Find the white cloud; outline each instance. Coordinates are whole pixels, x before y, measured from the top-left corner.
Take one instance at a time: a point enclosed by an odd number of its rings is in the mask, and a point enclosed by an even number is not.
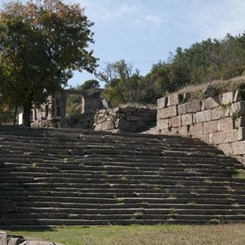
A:
[[[190,12],[189,16],[187,26],[192,29],[196,32],[200,32],[200,37],[205,38],[211,37],[214,38],[223,38],[227,33],[231,33],[233,35],[244,32],[245,24],[245,0],[220,0],[212,1],[210,0],[205,2],[201,1],[196,1],[196,4],[192,8],[192,15]]]
[[[133,14],[137,14],[138,10],[137,12],[137,7],[135,5],[123,4],[123,5],[119,7],[119,9],[113,14],[112,12],[112,16],[125,17],[127,15],[131,16]]]
[[[95,0],[79,0],[82,7],[85,7],[85,14],[87,14],[92,21],[96,22],[102,22],[107,25],[112,25],[116,24],[121,23],[127,24],[131,26],[137,26],[137,27],[145,25],[159,25],[163,23],[163,20],[161,16],[154,14],[154,12],[146,8],[144,4],[140,1],[128,1],[123,3],[119,1],[111,0],[105,0],[101,1]],[[71,1],[73,0],[66,0]]]
[[[163,21],[162,17],[157,15],[153,15],[149,14],[150,15],[146,15],[144,18],[145,22],[152,24],[154,24],[159,25],[163,23]]]

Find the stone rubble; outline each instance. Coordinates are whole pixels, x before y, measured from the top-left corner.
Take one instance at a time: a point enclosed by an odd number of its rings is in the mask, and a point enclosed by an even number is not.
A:
[[[48,241],[43,241],[35,239],[36,240],[31,239],[27,239],[22,236],[17,236],[6,234],[8,233],[4,231],[0,231],[0,245],[64,245],[62,244],[55,243]]]
[[[125,132],[142,132],[156,125],[156,110],[147,108],[138,108],[130,106],[123,108],[119,107],[111,109],[105,109],[99,110],[95,113],[94,120],[94,131],[102,131]]]

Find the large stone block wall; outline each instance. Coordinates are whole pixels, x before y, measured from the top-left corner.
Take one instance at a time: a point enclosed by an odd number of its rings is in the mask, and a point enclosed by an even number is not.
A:
[[[121,108],[119,107],[111,109],[105,109],[99,110],[95,113],[94,120],[94,131],[105,131],[136,132],[141,132],[147,129],[156,125],[156,116],[157,112],[156,109],[143,108],[139,108],[128,106],[129,107]]]
[[[178,134],[184,136],[194,137],[202,140],[207,143],[215,145],[227,155],[236,157],[241,162],[245,163],[245,101],[242,100],[239,90],[236,91],[224,93],[218,96],[205,98],[207,99],[185,102],[186,98],[188,98],[188,94],[174,94],[158,99],[157,104],[157,128],[161,134]]]

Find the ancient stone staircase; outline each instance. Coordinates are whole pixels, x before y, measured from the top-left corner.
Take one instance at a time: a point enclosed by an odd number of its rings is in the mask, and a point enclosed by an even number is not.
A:
[[[193,224],[245,222],[245,179],[234,179],[235,172],[244,167],[234,159],[224,156],[222,152],[198,140],[173,136],[158,136],[139,134],[115,134],[76,130],[41,129],[9,130],[2,128],[0,134],[0,227],[21,226],[79,225],[132,224]]]

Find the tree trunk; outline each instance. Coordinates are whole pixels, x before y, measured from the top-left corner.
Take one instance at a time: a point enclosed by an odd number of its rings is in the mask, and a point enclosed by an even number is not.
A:
[[[31,115],[32,103],[28,103],[30,104],[24,105],[23,110],[24,110],[23,113],[23,125],[29,127],[31,127]]]
[[[14,113],[14,122],[13,120],[14,127],[16,125],[17,117],[17,113],[18,107],[16,105]]]

